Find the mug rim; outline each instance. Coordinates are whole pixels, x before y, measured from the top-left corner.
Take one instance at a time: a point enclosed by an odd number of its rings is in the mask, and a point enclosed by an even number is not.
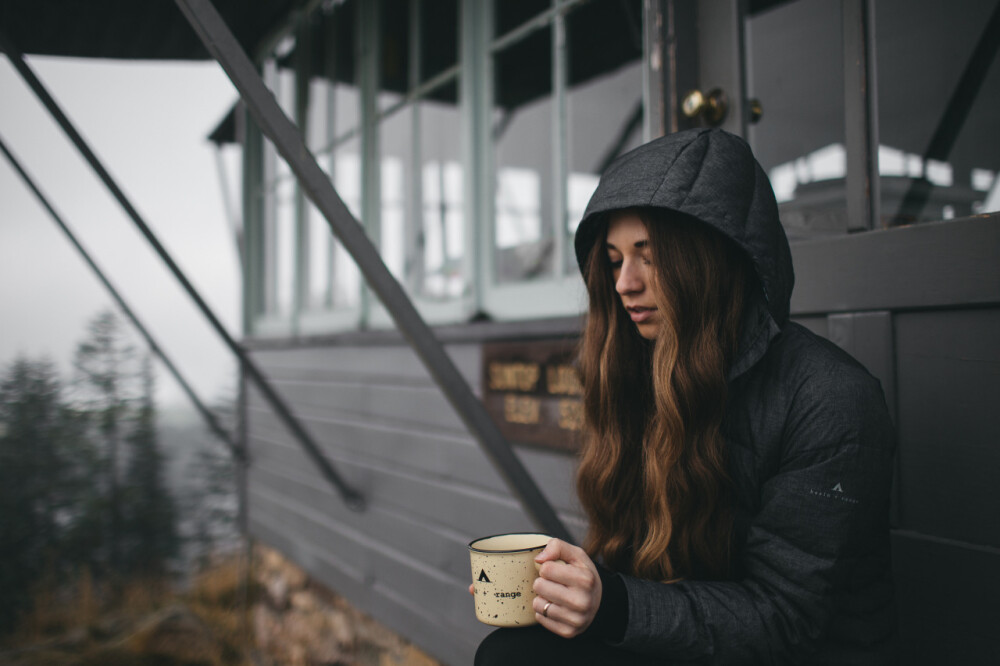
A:
[[[486,554],[507,553],[518,553],[544,549],[547,545],[547,542],[538,546],[514,549],[492,550],[477,548],[474,544],[490,539],[502,536],[536,536],[546,537],[551,540],[553,537],[547,534],[539,532],[505,532],[477,538],[468,544],[469,551]]]

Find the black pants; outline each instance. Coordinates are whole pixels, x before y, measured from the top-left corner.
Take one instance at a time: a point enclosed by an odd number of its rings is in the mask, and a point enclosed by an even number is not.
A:
[[[620,666],[663,664],[662,660],[655,660],[646,656],[610,647],[586,635],[570,639],[564,639],[550,632],[539,625],[529,627],[497,630],[487,636],[479,646],[475,660],[475,666],[557,666],[564,664],[576,666]]]

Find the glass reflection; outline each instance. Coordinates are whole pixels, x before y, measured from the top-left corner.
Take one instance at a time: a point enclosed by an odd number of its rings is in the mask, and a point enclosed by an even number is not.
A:
[[[880,0],[876,5],[876,39],[878,75],[881,195],[882,224],[889,225],[947,219],[1000,210],[1000,135],[997,131],[997,108],[1000,103],[1000,68],[997,64],[996,48],[977,49],[977,45],[996,44],[997,34],[988,34],[992,14],[1000,10],[994,0],[966,0],[957,12],[953,4],[924,0]]]
[[[455,131],[461,124],[460,110],[453,104],[422,101],[417,106],[420,129],[421,159],[422,236],[423,252],[417,254],[420,260],[414,261],[413,283],[420,286],[421,293],[432,298],[458,297],[466,291],[466,278],[462,260],[464,253],[464,179],[461,163],[461,148],[460,133]]]
[[[412,160],[412,114],[405,110],[392,114],[379,124],[380,179],[381,203],[380,238],[382,259],[398,281],[405,282],[404,268],[406,241],[405,235],[410,216],[409,211],[412,198],[408,181],[408,173]]]
[[[333,129],[333,116],[330,107],[333,95],[332,87],[323,79],[312,79],[309,84],[308,110],[306,116],[306,145],[312,152],[320,152],[327,148],[330,142]]]
[[[497,0],[494,4],[494,13],[495,35],[501,36],[524,23],[542,12],[551,8],[553,4],[552,0]]]
[[[410,73],[411,52],[410,37],[410,0],[382,0],[380,12],[380,34],[379,83],[378,106],[379,110],[386,110],[403,98],[410,87],[411,78]]]
[[[424,0],[420,4],[419,28],[421,33],[420,52],[420,80],[425,81],[458,63],[458,35],[459,17],[458,0]]]
[[[306,212],[308,222],[307,231],[307,258],[309,271],[308,278],[309,287],[306,306],[312,310],[329,309],[332,305],[332,278],[331,269],[334,237],[326,221],[318,210],[311,203],[307,203]]]
[[[553,169],[552,118],[553,110],[551,64],[551,31],[545,28],[497,54],[494,58],[494,106],[493,119],[495,198],[495,279],[501,283],[551,275],[553,270],[552,208],[553,186],[551,174]]]
[[[280,315],[291,314],[294,301],[295,275],[295,200],[296,188],[294,179],[282,178],[276,185],[274,191],[274,259],[273,270],[275,290],[274,299],[274,312]]]
[[[350,156],[350,151],[357,149],[349,146],[333,149],[333,145],[337,137],[357,130],[358,94],[356,87],[341,83],[332,84],[325,79],[315,78],[310,82],[306,129],[308,146],[317,154],[317,162],[331,177],[338,192],[356,217],[360,209],[360,171],[355,178],[350,173],[359,167]],[[306,223],[305,234],[307,268],[304,272],[307,282],[304,307],[314,312],[354,304],[357,276],[350,274],[350,262],[320,211],[306,199],[305,214]],[[337,265],[348,282],[342,287],[338,285]],[[340,157],[339,180],[333,177]],[[344,191],[338,183],[346,184]]]
[[[761,101],[764,111],[762,119],[750,128],[749,135],[755,154],[772,181],[778,200],[782,220],[790,239],[847,232],[847,218],[844,183],[845,168],[843,47],[840,4],[817,0],[800,0],[777,6],[750,16],[746,22],[748,95]]]
[[[355,219],[360,221],[362,189],[361,184],[362,177],[361,173],[360,144],[356,138],[337,147],[333,156],[333,179],[336,190]],[[360,272],[352,258],[339,243],[335,243],[331,258],[332,266],[331,270],[333,283],[331,290],[333,307],[349,307],[358,305],[360,297]]]

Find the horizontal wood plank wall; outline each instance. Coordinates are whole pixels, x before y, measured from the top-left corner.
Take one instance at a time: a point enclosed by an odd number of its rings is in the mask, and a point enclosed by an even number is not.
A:
[[[324,584],[448,664],[470,664],[476,646],[489,629],[474,619],[472,601],[466,590],[470,577],[467,543],[475,537],[507,531],[531,531],[534,526],[411,351],[402,344],[335,346],[256,351],[254,356],[344,478],[365,496],[369,506],[362,514],[348,511],[258,395],[252,395],[248,411],[250,440],[249,515],[252,534],[280,550]],[[582,537],[584,527],[573,491],[573,459],[565,455],[519,448],[522,461],[570,529]],[[480,344],[450,344],[448,351],[475,390],[480,392]]]

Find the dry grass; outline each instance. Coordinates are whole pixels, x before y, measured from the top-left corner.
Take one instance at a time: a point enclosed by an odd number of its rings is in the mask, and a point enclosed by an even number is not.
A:
[[[310,642],[289,629],[281,638],[281,649],[274,653],[254,635],[254,611],[269,607],[259,573],[267,567],[267,557],[254,557],[255,575],[249,575],[246,558],[234,557],[217,562],[195,576],[184,590],[176,590],[164,579],[135,580],[113,586],[96,580],[85,570],[71,584],[39,586],[34,608],[4,645],[0,638],[0,666],[240,666],[317,663],[305,657]],[[437,666],[436,661],[352,607],[341,597],[307,581],[304,573],[292,571],[300,586],[283,607],[291,615],[298,615],[300,630],[307,610],[334,629],[341,652],[337,663],[371,666]],[[331,634],[325,630],[320,636],[328,639]]]
[[[221,656],[228,663],[244,663],[241,654],[245,647],[254,645],[250,615],[251,609],[260,595],[260,588],[254,577],[249,575],[244,558],[231,558],[211,567],[197,575],[190,590],[184,598],[191,611],[212,628],[218,641],[227,648]]]
[[[91,626],[101,615],[103,593],[95,583],[88,569],[83,568],[75,581],[67,584],[57,585],[52,576],[47,576],[35,589],[32,609],[23,615],[17,629],[10,635],[3,638],[3,645],[10,647],[18,647],[39,642],[64,633],[74,628]]]
[[[136,579],[115,585],[95,582],[89,571],[83,570],[74,582],[57,585],[50,578],[36,589],[33,609],[23,617],[17,629],[0,643],[7,651],[0,654],[0,664],[51,664],[55,666],[126,666],[132,664],[227,666],[241,666],[252,663],[247,655],[252,639],[248,612],[256,594],[256,586],[250,583],[244,563],[234,557],[200,573],[186,591],[176,591],[167,579]]]

